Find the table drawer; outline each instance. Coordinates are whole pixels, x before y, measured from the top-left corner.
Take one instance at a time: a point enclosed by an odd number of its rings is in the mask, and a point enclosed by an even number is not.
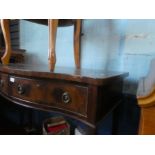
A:
[[[17,98],[35,103],[36,104],[41,104],[49,106],[63,110],[65,110],[85,116],[87,115],[87,111],[88,93],[88,88],[85,86],[75,84],[67,82],[58,81],[52,80],[41,80],[29,79],[17,77],[10,76],[10,78],[8,79],[13,79],[15,80],[10,80],[9,84],[10,88],[10,95]]]
[[[0,74],[0,91],[4,93],[4,94],[8,94],[8,75],[6,74],[2,74],[4,73]]]

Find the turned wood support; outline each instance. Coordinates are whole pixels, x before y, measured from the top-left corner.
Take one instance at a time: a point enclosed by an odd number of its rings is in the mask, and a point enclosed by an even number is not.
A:
[[[2,32],[4,37],[5,45],[5,52],[2,58],[1,57],[2,64],[7,65],[9,64],[11,53],[11,42],[10,35],[9,20],[7,19],[1,19],[1,24]]]

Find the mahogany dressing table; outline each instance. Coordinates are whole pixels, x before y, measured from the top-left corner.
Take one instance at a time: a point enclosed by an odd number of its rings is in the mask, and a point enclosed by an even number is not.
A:
[[[39,66],[19,65],[11,64],[7,66],[0,64],[0,95],[14,103],[24,106],[47,111],[53,111],[64,114],[72,118],[79,120],[87,125],[90,130],[89,134],[95,134],[97,122],[98,122],[117,106],[120,102],[123,82],[123,78],[129,74],[125,73],[109,72],[93,70],[84,70],[69,68],[55,68],[52,73],[47,67]]]

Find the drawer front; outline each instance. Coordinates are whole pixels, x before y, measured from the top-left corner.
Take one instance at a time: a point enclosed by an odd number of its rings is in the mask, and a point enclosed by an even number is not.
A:
[[[46,105],[63,110],[66,110],[75,113],[85,116],[87,115],[87,111],[88,93],[88,88],[84,86],[74,84],[65,82],[57,81],[39,80],[29,79],[17,77],[9,77],[15,80],[13,82],[9,80],[10,91],[10,95],[17,98],[24,100],[33,102],[37,104],[42,104]]]
[[[0,74],[0,91],[4,93],[4,94],[8,94],[8,75],[6,74]]]

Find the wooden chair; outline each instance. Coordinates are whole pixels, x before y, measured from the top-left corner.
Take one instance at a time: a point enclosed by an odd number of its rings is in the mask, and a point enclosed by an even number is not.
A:
[[[151,63],[150,70],[147,76],[141,79],[139,82],[137,94],[137,97],[138,103],[141,109],[140,121],[139,128],[139,134],[146,135],[146,134],[153,135],[155,134],[155,70],[154,72],[155,64],[155,58]]]
[[[56,39],[57,27],[60,26],[67,26],[74,25],[74,56],[76,68],[80,68],[80,42],[81,24],[81,20],[79,19],[48,19],[50,20],[29,19],[29,21],[35,22],[40,24],[44,24],[49,26],[49,55],[48,59],[49,63],[49,67],[51,71],[55,69],[54,68],[56,63],[56,54],[55,49]],[[7,19],[1,19],[1,26],[4,37],[5,44],[6,48],[5,52],[2,58],[1,59],[3,64],[5,64],[5,65],[9,64],[11,53],[12,50],[11,49],[10,30],[9,27],[9,20]]]

